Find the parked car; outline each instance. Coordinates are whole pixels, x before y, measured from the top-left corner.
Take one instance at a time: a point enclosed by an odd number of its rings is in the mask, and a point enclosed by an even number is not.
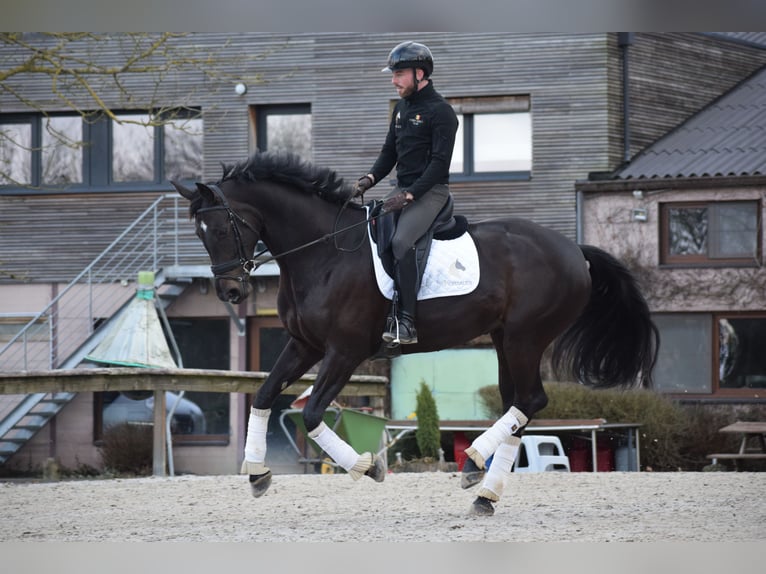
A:
[[[103,424],[104,428],[124,423],[153,423],[154,395],[144,398],[134,399],[121,392],[113,401],[103,409]],[[174,405],[178,402],[173,414],[171,425],[171,434],[204,434],[206,430],[206,423],[203,411],[197,404],[170,391],[166,391],[166,410],[169,414]]]

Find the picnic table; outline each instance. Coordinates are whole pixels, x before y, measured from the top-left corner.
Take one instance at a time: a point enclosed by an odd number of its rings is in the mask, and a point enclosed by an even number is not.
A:
[[[708,454],[707,458],[712,460],[712,464],[718,464],[718,460],[733,460],[736,468],[739,469],[739,462],[745,460],[761,460],[766,459],[766,422],[753,422],[737,421],[720,429],[720,433],[741,434],[741,439],[739,448],[736,453],[716,453]]]

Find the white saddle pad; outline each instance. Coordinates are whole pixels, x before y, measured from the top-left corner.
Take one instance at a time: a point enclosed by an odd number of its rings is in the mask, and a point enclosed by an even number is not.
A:
[[[451,240],[433,240],[431,249],[418,293],[418,300],[422,300],[441,297],[463,295],[471,292],[478,286],[480,275],[478,254],[473,240],[469,233],[464,233],[461,237]],[[386,272],[377,251],[377,247],[370,234],[368,225],[368,233],[377,283],[380,291],[388,300],[392,299],[394,291],[394,281]]]

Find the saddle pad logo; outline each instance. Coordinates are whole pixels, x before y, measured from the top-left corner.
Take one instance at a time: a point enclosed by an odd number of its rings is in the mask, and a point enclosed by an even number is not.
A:
[[[458,277],[462,276],[462,272],[465,272],[466,270],[465,266],[461,263],[459,259],[456,259],[453,264],[449,268],[449,275],[453,277]]]

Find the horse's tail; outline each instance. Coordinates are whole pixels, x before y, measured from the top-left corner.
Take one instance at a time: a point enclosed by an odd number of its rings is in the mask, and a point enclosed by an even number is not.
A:
[[[606,388],[620,386],[651,386],[652,370],[656,361],[659,344],[659,332],[651,319],[648,305],[629,269],[608,253],[594,246],[580,245],[581,250],[589,263],[592,282],[591,298],[583,312],[574,324],[557,339],[553,347],[552,364],[556,370],[562,365],[569,365],[569,374],[586,385],[598,388]]]

